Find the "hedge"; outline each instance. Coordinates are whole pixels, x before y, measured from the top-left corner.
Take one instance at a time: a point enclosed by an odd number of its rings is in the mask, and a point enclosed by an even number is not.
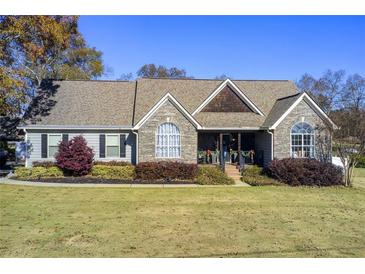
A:
[[[64,176],[62,170],[57,167],[51,167],[47,168],[43,167],[36,167],[30,168],[20,167],[15,170],[14,174],[15,178],[24,179],[30,179],[51,178],[62,177]]]
[[[196,164],[189,164],[177,162],[172,162],[162,161],[160,162],[143,162],[138,164],[135,169],[136,173],[136,178],[143,180],[159,180],[157,179],[172,180],[176,179],[185,180],[193,180],[198,174],[198,168]]]
[[[266,173],[271,177],[291,186],[298,186],[302,185],[313,186],[322,186],[343,185],[343,177],[342,168],[334,165],[330,163],[321,162],[317,160],[313,159],[300,158],[295,159],[291,158],[285,158],[287,159],[275,160],[271,161],[266,169]]]
[[[202,185],[231,185],[235,184],[234,180],[226,175],[219,167],[211,166],[200,166],[199,169],[199,174],[196,180],[196,183]]]
[[[56,167],[57,165],[57,163],[52,161],[33,161],[32,164],[33,167],[43,167],[47,168],[52,167]]]
[[[283,184],[276,180],[265,175],[265,174],[262,168],[257,166],[251,166],[244,169],[241,174],[242,174],[242,181],[252,186],[256,186],[275,185],[281,185]]]
[[[114,161],[94,161],[94,165],[103,166],[132,166],[132,164],[128,162],[122,161],[118,161],[112,160]]]
[[[106,179],[133,179],[135,176],[135,170],[134,166],[130,165],[120,166],[97,165],[96,165],[94,165],[91,170],[91,174],[92,176],[101,178]]]

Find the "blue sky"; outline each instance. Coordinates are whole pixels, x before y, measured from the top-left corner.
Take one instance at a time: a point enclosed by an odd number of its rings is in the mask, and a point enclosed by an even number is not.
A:
[[[358,17],[352,16],[81,16],[79,27],[89,45],[102,51],[105,64],[112,69],[112,73],[102,78],[107,79],[116,79],[123,73],[136,72],[143,64],[152,63],[183,68],[191,75],[197,78],[213,78],[218,75],[225,74],[234,79],[285,79],[296,80],[306,72],[318,77],[327,69],[345,69],[347,73],[359,73],[365,76],[365,16]]]

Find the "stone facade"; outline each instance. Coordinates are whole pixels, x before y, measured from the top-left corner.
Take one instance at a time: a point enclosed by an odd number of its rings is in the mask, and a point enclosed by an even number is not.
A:
[[[315,157],[320,158],[322,153],[320,153],[323,149],[323,142],[329,149],[331,145],[331,138],[330,133],[326,124],[314,110],[310,106],[307,102],[303,99],[288,115],[277,127],[274,132],[274,158],[280,159],[287,158],[291,156],[290,149],[291,133],[291,129],[293,125],[299,122],[305,122],[311,125],[315,130]]]
[[[139,140],[138,147],[138,158],[139,162],[168,160],[175,161],[182,161],[188,163],[197,163],[197,132],[194,126],[170,101],[166,101],[145,123],[139,130],[138,135]],[[175,124],[179,128],[181,137],[181,158],[172,158],[163,159],[155,157],[156,131],[159,125],[166,122],[170,122]]]

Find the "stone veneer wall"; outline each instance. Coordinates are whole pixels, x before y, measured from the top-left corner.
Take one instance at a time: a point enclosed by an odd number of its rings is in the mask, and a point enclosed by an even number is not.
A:
[[[277,127],[274,132],[274,158],[281,159],[290,157],[290,143],[291,139],[290,136],[292,127],[295,123],[300,122],[307,122],[315,128],[319,127],[321,128],[325,128],[327,127],[323,120],[319,117],[315,111],[307,103],[304,98],[289,114]],[[330,134],[328,130],[321,131],[317,129],[315,131],[315,142],[316,146],[315,151],[315,157],[318,158],[320,149],[319,146],[319,138],[325,138],[326,135],[329,143],[331,140]],[[327,144],[330,148],[330,144]]]
[[[139,162],[168,160],[175,161],[182,161],[188,163],[197,163],[197,132],[193,124],[188,120],[181,113],[170,101],[166,101],[145,123],[138,131],[138,136],[139,140],[138,147],[138,156]],[[181,137],[181,158],[168,158],[164,159],[160,158],[155,159],[155,153],[156,131],[159,125],[165,122],[170,122],[175,124],[179,128]]]

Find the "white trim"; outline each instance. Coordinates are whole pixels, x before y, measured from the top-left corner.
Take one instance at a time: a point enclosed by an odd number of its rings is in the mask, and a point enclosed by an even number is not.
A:
[[[322,109],[304,92],[298,98],[288,109],[273,125],[269,128],[271,130],[276,128],[287,116],[302,100],[304,98],[308,99],[309,101],[316,110],[326,119],[330,122],[334,129],[336,129],[338,128],[334,123],[328,116],[328,115],[324,113]]]
[[[233,131],[252,130],[260,130],[263,128],[257,127],[236,127],[238,128],[231,127],[233,128],[225,127],[227,128],[223,127],[216,127],[218,128],[210,127],[204,127],[200,128],[201,131],[208,130],[206,131],[213,130],[217,130],[222,131],[226,130]]]
[[[293,149],[292,140],[292,136],[295,135],[302,136],[301,143],[302,143],[301,147],[301,151],[303,155],[304,149],[302,148],[306,147],[310,147],[313,146],[313,157],[307,157],[301,156],[303,157],[296,157],[299,158],[316,158],[316,140],[315,127],[309,122],[305,121],[301,121],[299,122],[295,122],[290,129],[290,133],[289,131],[290,137],[290,150],[289,152],[290,158],[294,158],[293,156],[292,147]],[[302,133],[301,134],[297,133],[293,134],[292,131],[293,127],[297,125],[299,123],[305,123],[309,125],[312,129],[313,133],[308,134],[307,132],[306,134]],[[304,135],[312,135],[313,137],[313,145],[304,145]],[[298,145],[294,145],[294,147],[300,147],[298,146]]]
[[[274,160],[274,137],[273,132],[272,132],[268,130],[267,132],[271,135],[271,161]]]
[[[237,95],[246,103],[247,103],[250,108],[250,109],[264,117],[263,111],[262,113],[255,104],[229,79],[227,79],[221,83],[217,89],[212,92],[208,98],[204,100],[202,104],[198,106],[196,110],[192,113],[193,116],[199,112],[226,86],[230,86]]]
[[[107,129],[114,130],[130,130],[133,128],[130,126],[88,126],[70,125],[27,125],[18,127],[16,128],[20,129],[50,129],[69,130],[79,129],[90,130],[109,130]]]
[[[170,101],[188,120],[194,124],[197,129],[201,129],[201,126],[192,115],[190,115],[188,111],[169,93],[168,93],[163,97],[162,97],[146,115],[134,126],[133,130],[137,130],[155,113],[165,102]]]
[[[180,131],[179,127],[174,123],[170,122],[164,122],[160,124],[159,125],[155,131],[155,158],[158,159],[181,159],[182,157],[182,148],[181,143],[182,143]],[[179,148],[179,156],[177,157],[172,157],[168,154],[170,154],[170,140],[169,135],[173,135],[171,134],[161,134],[163,135],[167,135],[167,152],[168,156],[157,156],[157,150],[158,136],[160,136],[159,132],[159,128],[164,124],[170,124],[174,125],[177,129],[178,131],[179,141],[180,141],[178,146],[174,146]]]
[[[24,129],[25,135],[25,145],[26,143],[25,147],[26,151],[25,163],[25,167],[28,167],[28,135],[26,129]]]
[[[47,158],[45,159],[54,159],[56,158],[52,155],[53,156],[50,156],[49,149],[50,145],[49,138],[50,135],[60,136],[60,140],[59,143],[62,142],[62,133],[48,133],[47,136]],[[41,145],[42,147],[42,144]]]
[[[139,161],[138,162],[139,158],[138,160],[139,153],[138,152],[139,147],[138,146],[139,138],[138,131],[132,131],[132,135],[133,133],[136,137],[136,143],[135,141],[136,146],[135,151],[136,156],[134,157],[136,157],[136,161],[135,164],[137,165]],[[132,154],[131,156],[131,162],[132,160]]]
[[[120,159],[123,157],[120,157],[120,139],[120,134],[113,133],[111,134],[105,134],[105,159]],[[107,154],[108,140],[108,136],[117,136],[118,138],[118,154],[119,156],[115,157],[108,157]]]

